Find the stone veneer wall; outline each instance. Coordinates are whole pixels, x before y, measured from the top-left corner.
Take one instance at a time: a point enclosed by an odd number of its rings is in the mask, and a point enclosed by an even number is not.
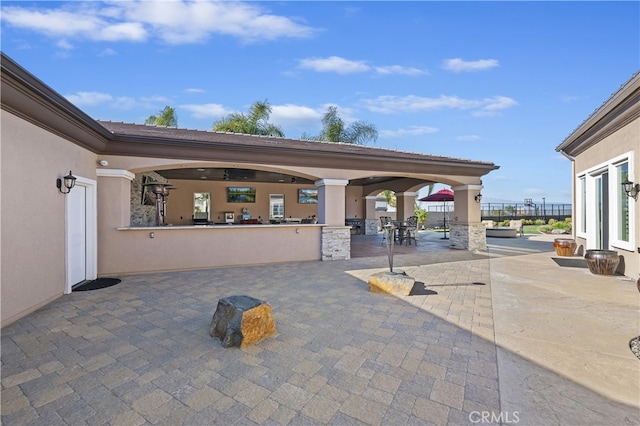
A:
[[[486,239],[486,228],[483,224],[479,223],[477,224],[469,224],[465,225],[455,224],[450,224],[450,247],[456,249],[462,249],[471,251],[480,250],[487,250]]]
[[[169,182],[164,177],[154,172],[146,172],[137,174],[131,184],[131,213],[130,226],[138,227],[151,226],[156,226],[156,213],[157,215],[156,205],[145,205],[142,203],[143,177],[147,177],[149,180],[157,182],[165,183]]]
[[[321,253],[323,261],[336,260],[350,260],[350,242],[351,238],[350,227],[322,227],[322,248]]]
[[[378,234],[379,227],[380,223],[380,219],[365,219],[365,235],[374,235]]]

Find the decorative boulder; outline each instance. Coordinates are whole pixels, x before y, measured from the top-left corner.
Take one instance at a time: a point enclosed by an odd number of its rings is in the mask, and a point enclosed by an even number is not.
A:
[[[264,301],[243,295],[237,295],[220,299],[212,319],[209,336],[219,338],[223,347],[237,346],[241,348],[276,334],[277,330],[270,305]]]
[[[415,283],[415,279],[407,275],[403,272],[399,273],[386,271],[388,272],[383,272],[377,273],[371,276],[368,281],[371,292],[385,292],[394,295],[405,296],[409,295]]]

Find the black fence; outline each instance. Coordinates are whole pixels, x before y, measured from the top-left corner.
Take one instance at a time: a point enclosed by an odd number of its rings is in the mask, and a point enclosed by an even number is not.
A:
[[[546,222],[552,218],[559,221],[563,221],[572,216],[572,204],[547,204],[543,205],[511,203],[481,203],[481,216],[482,220],[488,220],[501,221],[515,219],[532,219],[530,220],[542,219]]]

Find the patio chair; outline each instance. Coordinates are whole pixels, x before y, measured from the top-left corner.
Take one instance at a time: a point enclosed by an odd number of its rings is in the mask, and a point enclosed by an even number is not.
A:
[[[417,245],[416,234],[417,236],[417,224],[418,220],[417,216],[412,216],[407,219],[402,238],[405,242],[406,246],[407,245],[411,244],[411,240],[412,242]]]

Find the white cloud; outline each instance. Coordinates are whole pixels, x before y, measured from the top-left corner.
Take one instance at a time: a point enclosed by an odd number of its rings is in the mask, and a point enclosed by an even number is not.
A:
[[[184,91],[188,93],[205,93],[205,90],[196,88],[188,88],[184,90]]]
[[[414,112],[445,109],[458,109],[462,110],[471,109],[476,110],[471,114],[479,116],[489,116],[497,114],[498,111],[517,105],[516,101],[510,98],[502,96],[498,96],[478,100],[476,99],[466,99],[455,96],[446,96],[442,95],[437,98],[431,98],[411,95],[403,97],[386,95],[371,99],[364,99],[363,103],[370,111],[380,113],[387,114],[407,112]]]
[[[226,115],[233,112],[220,104],[209,103],[211,104],[190,104],[180,105],[179,108],[189,111],[194,118],[212,118],[216,119]]]
[[[465,61],[459,58],[452,59],[448,59],[443,61],[442,67],[447,70],[455,72],[470,72],[481,71],[493,68],[499,66],[498,60],[492,59],[482,59],[474,61]]]
[[[439,131],[439,129],[433,127],[425,126],[411,126],[405,130],[404,128],[393,130],[383,130],[379,132],[379,136],[384,139],[392,139],[408,137],[418,136],[435,133]]]
[[[299,61],[298,68],[313,70],[319,72],[332,72],[340,74],[349,74],[369,72],[374,72],[379,75],[419,75],[428,74],[427,70],[423,70],[413,67],[407,67],[399,65],[377,66],[372,66],[361,60],[352,60],[337,56],[331,56],[324,58],[306,58]]]
[[[153,36],[171,44],[181,44],[202,42],[214,34],[226,35],[236,37],[246,42],[251,42],[291,37],[295,38],[308,37],[314,34],[314,29],[291,18],[270,14],[261,6],[237,2],[169,1],[144,1],[114,1],[106,3],[73,3],[54,9],[31,8],[14,6],[2,8],[3,21],[11,25],[31,30],[55,38],[75,38],[79,40],[142,42]]]
[[[493,116],[497,115],[501,111],[513,107],[517,105],[516,101],[510,98],[502,96],[496,96],[484,99],[482,108],[472,113],[473,116],[484,117]]]
[[[117,55],[117,53],[114,49],[110,48],[105,48],[107,49],[103,49],[100,53],[99,56],[105,57],[106,56],[113,56]]]
[[[70,50],[74,48],[74,47],[72,44],[65,40],[59,40],[56,44],[57,47],[64,50]]]
[[[77,106],[91,106],[109,102],[113,100],[112,96],[108,94],[99,92],[78,92],[78,93],[70,95],[65,96],[70,102]]]
[[[336,56],[332,56],[325,58],[309,58],[300,60],[299,67],[305,69],[311,69],[320,72],[335,72],[339,74],[347,74],[364,72],[368,71],[372,68],[364,62],[351,60]]]
[[[427,71],[416,68],[410,67],[406,67],[398,65],[393,65],[389,66],[375,67],[375,71],[379,74],[384,75],[396,74],[403,75],[422,75],[427,74]]]
[[[476,135],[463,135],[456,137],[456,140],[465,142],[468,141],[474,141],[479,140],[482,138],[480,136]]]

